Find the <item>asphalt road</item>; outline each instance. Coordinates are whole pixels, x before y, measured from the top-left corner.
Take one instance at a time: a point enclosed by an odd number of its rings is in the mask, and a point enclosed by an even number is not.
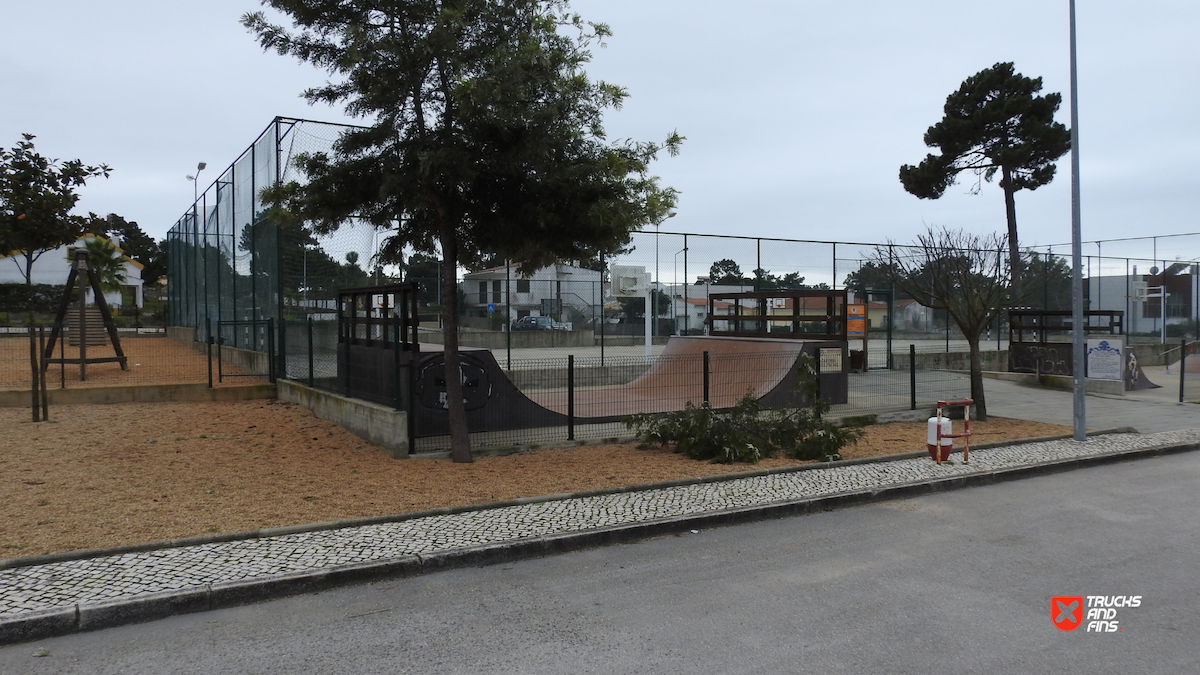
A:
[[[1200,673],[1200,580],[1194,572],[1200,556],[1200,453],[1194,452],[916,498],[479,569],[466,569],[0,648],[0,673],[893,673]],[[1117,610],[1121,633],[1060,632],[1051,621],[1051,597],[1141,595],[1140,608]]]

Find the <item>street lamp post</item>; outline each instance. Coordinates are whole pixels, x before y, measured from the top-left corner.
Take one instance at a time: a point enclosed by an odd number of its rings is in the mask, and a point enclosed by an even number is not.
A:
[[[193,232],[194,244],[199,245],[199,224],[198,201],[198,178],[199,174],[206,166],[206,162],[199,162],[197,166],[197,170],[195,175],[188,175],[187,179],[193,183],[194,187],[193,218]],[[195,308],[197,325],[199,321],[199,284],[194,284],[195,291]],[[211,330],[206,317],[206,339]],[[207,265],[205,265],[205,271],[207,271]]]
[[[660,288],[659,273],[659,237],[662,220],[655,223],[656,230],[655,237],[655,263],[654,286],[655,292],[651,294],[652,302],[652,306],[648,306],[646,312],[647,320],[652,322],[651,329],[651,335],[657,335],[657,331],[653,325],[657,316],[656,308],[657,300],[657,292]],[[675,217],[676,213],[672,211],[666,215],[666,219]]]
[[[198,189],[199,175],[206,167],[206,162],[199,162],[197,166],[197,170],[195,175],[188,175],[187,180],[194,183],[194,205],[198,200]]]
[[[687,252],[685,248],[678,251],[674,256],[673,284],[677,285],[681,283],[678,275],[678,256]],[[676,326],[676,330],[678,330],[678,309],[676,305],[677,300],[674,291],[670,294],[674,322]],[[683,311],[684,313],[684,335],[690,327],[687,303],[685,294]],[[685,290],[687,286],[686,281],[681,284]]]
[[[1077,441],[1086,441],[1085,364],[1085,331],[1082,290],[1082,260],[1080,198],[1077,63],[1075,1],[1069,0],[1071,117],[1072,221],[1072,264],[1073,385],[1073,438]]]

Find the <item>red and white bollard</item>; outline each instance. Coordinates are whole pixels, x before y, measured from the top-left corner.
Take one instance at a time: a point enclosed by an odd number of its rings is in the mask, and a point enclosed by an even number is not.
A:
[[[964,462],[969,461],[970,415],[970,407],[973,403],[972,398],[955,401],[937,401],[936,416],[929,418],[927,430],[927,449],[930,455],[939,465],[944,461],[948,461],[953,449],[953,438],[964,438]],[[947,417],[943,417],[943,406],[958,405],[964,406],[964,430],[960,433],[953,433],[952,421]]]

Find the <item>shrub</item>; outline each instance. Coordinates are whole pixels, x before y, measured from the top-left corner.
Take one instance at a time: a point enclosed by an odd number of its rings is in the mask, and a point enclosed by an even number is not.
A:
[[[64,285],[35,284],[29,287],[22,283],[1,283],[0,288],[0,308],[7,313],[21,313],[31,311],[38,313],[55,313],[65,289]]]
[[[698,407],[689,401],[683,411],[665,414],[641,414],[625,417],[624,424],[644,439],[643,448],[674,443],[674,450],[694,459],[707,460],[715,463],[756,462],[763,457],[778,454],[797,459],[824,459],[837,456],[841,448],[863,437],[862,429],[839,426],[823,418],[831,405],[818,395],[818,375],[812,357],[803,354],[797,364],[797,387],[803,400],[809,402],[809,406],[795,409],[762,411],[753,392],[747,392],[730,411],[717,412],[706,403]]]

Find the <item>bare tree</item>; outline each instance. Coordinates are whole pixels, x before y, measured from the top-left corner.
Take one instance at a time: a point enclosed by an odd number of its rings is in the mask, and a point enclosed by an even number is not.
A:
[[[981,236],[958,230],[929,227],[914,244],[877,246],[870,255],[871,262],[902,290],[926,307],[946,310],[969,343],[971,397],[974,401],[977,420],[987,420],[987,414],[979,342],[982,334],[1000,312],[1009,291],[1011,272],[1008,260],[1004,254],[1007,244],[1007,237],[995,234]]]

